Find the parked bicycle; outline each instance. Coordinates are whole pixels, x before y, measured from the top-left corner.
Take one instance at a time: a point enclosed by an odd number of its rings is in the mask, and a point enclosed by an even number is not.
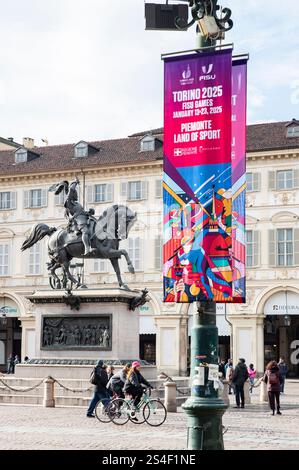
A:
[[[141,400],[138,405],[134,407],[132,398],[126,399],[118,398],[112,399],[106,409],[106,414],[108,414],[111,421],[117,425],[123,425],[130,421],[135,424],[142,424],[145,422],[151,426],[157,427],[162,425],[165,421],[167,417],[167,412],[165,407],[159,398],[151,398],[151,388],[146,388],[143,393]]]

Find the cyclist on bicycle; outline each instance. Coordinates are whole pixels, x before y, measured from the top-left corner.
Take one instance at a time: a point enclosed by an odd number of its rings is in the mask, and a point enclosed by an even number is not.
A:
[[[120,398],[125,398],[125,396],[123,392],[123,388],[125,384],[127,377],[127,375],[131,367],[131,363],[127,363],[123,369],[113,375],[112,376],[109,381],[107,385],[107,390],[113,394],[111,395],[115,394]]]
[[[144,389],[145,388],[141,386],[144,385],[149,388],[153,388],[153,386],[141,375],[140,370],[141,365],[138,361],[134,361],[130,369],[129,369],[127,377],[124,388],[124,392],[132,396],[134,400],[133,401],[133,405],[136,409],[140,401],[143,394]]]

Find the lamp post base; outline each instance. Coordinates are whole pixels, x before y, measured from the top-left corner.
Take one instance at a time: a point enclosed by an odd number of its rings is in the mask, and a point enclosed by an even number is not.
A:
[[[224,450],[223,434],[222,417],[228,407],[221,399],[215,398],[208,398],[190,397],[182,406],[188,417],[188,425],[187,446],[188,450]]]

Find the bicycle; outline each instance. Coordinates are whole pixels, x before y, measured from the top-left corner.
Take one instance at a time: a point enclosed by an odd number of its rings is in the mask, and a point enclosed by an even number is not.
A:
[[[161,426],[165,421],[167,417],[167,412],[165,407],[159,398],[154,399],[150,398],[151,394],[150,389],[145,389],[142,397],[138,405],[134,407],[132,398],[128,399],[117,398],[112,400],[108,406],[107,411],[113,423],[117,425],[123,425],[130,421],[135,424],[142,424],[145,422],[151,426],[156,427]]]

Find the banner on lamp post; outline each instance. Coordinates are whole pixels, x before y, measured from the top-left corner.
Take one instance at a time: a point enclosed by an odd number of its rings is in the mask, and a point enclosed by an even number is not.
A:
[[[233,299],[234,303],[241,303],[246,301],[246,280],[245,276],[246,272],[246,232],[245,228],[246,224],[245,204],[246,192],[246,120],[247,98],[247,59],[242,59],[233,61],[232,78],[232,193],[233,197],[232,206],[232,257],[233,279]]]
[[[201,301],[234,302],[232,252],[232,81],[232,50],[214,52],[174,57],[165,59],[164,147],[164,178],[163,183],[164,205],[164,241],[163,248],[164,302],[186,302]]]

